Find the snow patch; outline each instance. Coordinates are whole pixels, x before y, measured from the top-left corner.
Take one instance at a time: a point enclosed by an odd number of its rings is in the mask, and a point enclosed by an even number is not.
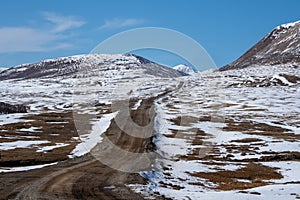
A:
[[[39,149],[35,152],[42,152],[46,153],[48,151],[58,148],[67,146],[70,144],[60,143],[56,143],[55,145],[51,146],[46,146],[38,148]]]
[[[278,75],[274,75],[271,79],[272,82],[274,79],[278,79],[279,80],[284,84],[290,86],[296,85],[295,84],[288,81],[285,77]]]
[[[27,148],[36,146],[42,144],[50,143],[50,141],[45,140],[41,140],[39,141],[22,141],[6,142],[0,143],[0,150],[9,150],[19,148]]]
[[[27,171],[35,169],[37,169],[49,166],[55,165],[59,162],[55,162],[55,163],[46,164],[38,165],[28,166],[20,167],[6,168],[0,167],[0,173],[9,172],[14,172]]]
[[[279,26],[276,27],[276,29],[284,28],[288,29],[287,28],[293,27],[297,24],[300,23],[300,19],[299,21],[289,23],[283,24]]]
[[[80,135],[81,143],[77,145],[75,149],[71,152],[69,156],[70,158],[79,157],[86,154],[99,143],[102,141],[101,133],[102,135],[108,128],[110,124],[112,119],[117,115],[117,111],[113,113],[107,114],[102,116],[100,119],[100,120],[93,122],[91,133],[87,135]]]

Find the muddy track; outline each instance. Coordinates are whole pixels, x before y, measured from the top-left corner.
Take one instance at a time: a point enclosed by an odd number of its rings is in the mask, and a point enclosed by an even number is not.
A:
[[[77,159],[69,160],[62,162],[57,165],[36,170],[32,170],[27,172],[5,173],[0,174],[0,179],[1,185],[0,189],[1,199],[96,199],[145,199],[141,195],[134,192],[125,185],[130,184],[146,184],[146,180],[137,173],[130,173],[125,170],[121,171],[117,169],[124,165],[131,168],[136,167],[136,172],[140,169],[144,169],[151,166],[151,159],[155,158],[150,156],[146,163],[143,159],[134,158],[136,164],[126,157],[133,153],[147,155],[154,151],[154,146],[152,143],[152,137],[142,138],[132,136],[120,129],[114,119],[113,119],[109,127],[104,135],[104,139],[101,144],[97,145],[90,154]],[[159,98],[171,92],[167,90],[164,94],[148,99],[144,99],[138,109],[130,112],[131,117],[133,121],[141,126],[150,125],[151,129],[146,129],[153,132],[153,123],[155,115],[154,108],[154,101]],[[113,150],[108,147],[106,143],[117,147],[123,151],[130,153],[118,159],[118,152],[114,152],[117,161],[117,165],[113,165],[107,166],[107,163],[101,163],[101,156],[108,156]],[[107,155],[101,155],[97,158],[98,152],[107,151]],[[137,133],[146,134],[132,128],[131,131]],[[139,168],[140,163],[150,165]],[[180,83],[179,87],[183,86]],[[123,113],[121,111],[118,115]]]
[[[61,185],[63,182],[67,181],[72,182],[74,178],[75,177],[71,177],[72,173],[74,173],[80,168],[95,162],[94,160],[90,160],[85,162],[56,171],[46,176],[41,178],[29,185],[22,189],[15,198],[16,199],[39,199],[41,195],[42,192],[46,190],[51,191],[57,186]],[[67,189],[62,187],[59,189]]]

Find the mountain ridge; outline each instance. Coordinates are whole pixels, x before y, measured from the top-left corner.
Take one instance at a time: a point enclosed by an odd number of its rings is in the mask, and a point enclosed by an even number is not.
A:
[[[140,56],[138,56],[131,54],[84,54],[80,55],[76,55],[67,57],[63,57],[54,59],[49,59],[41,61],[37,63],[29,64],[24,64],[13,67],[8,69],[4,71],[0,71],[0,80],[15,79],[49,78],[59,76],[71,76],[79,72],[83,71],[85,72],[101,70],[124,70],[122,71],[131,70],[138,70],[143,69],[145,74],[161,77],[176,77],[186,75],[182,73],[162,65],[158,64]]]

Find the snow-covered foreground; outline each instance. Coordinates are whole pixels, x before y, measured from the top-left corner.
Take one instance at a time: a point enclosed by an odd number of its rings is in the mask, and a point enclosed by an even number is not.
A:
[[[151,171],[142,172],[141,174],[150,180],[148,187],[138,185],[135,189],[146,194],[157,192],[161,195],[176,199],[280,199],[284,198],[291,199],[299,198],[299,166],[300,143],[299,139],[300,129],[299,122],[300,106],[299,102],[300,96],[300,89],[299,84],[285,84],[288,86],[250,87],[245,83],[250,79],[271,78],[276,77],[281,73],[300,76],[299,70],[285,67],[260,67],[241,70],[209,74],[200,74],[183,79],[185,84],[179,91],[173,93],[169,96],[159,100],[156,104],[158,113],[156,127],[157,135],[155,140],[158,153],[162,155],[162,159],[157,160],[155,168]],[[269,177],[264,179],[262,174],[243,174],[249,163],[257,163],[257,171],[261,165],[269,167],[270,171],[282,174],[282,178]],[[227,187],[215,176],[218,172],[225,177],[234,183],[231,187]],[[260,188],[255,186],[259,181],[255,179],[261,179],[262,183]],[[236,175],[232,175],[232,171],[237,171]]]
[[[52,160],[56,158],[59,151],[62,160],[66,158],[65,155],[70,158],[81,156],[86,154],[98,143],[102,141],[101,134],[105,132],[116,113],[111,111],[111,106],[112,102],[120,99],[137,98],[137,102],[131,109],[135,110],[139,107],[142,99],[154,96],[168,89],[176,86],[177,81],[168,79],[161,78],[151,74],[159,73],[159,75],[164,74],[160,71],[157,72],[156,65],[150,63],[149,69],[145,69],[137,58],[132,56],[114,55],[89,55],[85,56],[75,56],[68,58],[59,59],[58,61],[67,66],[64,73],[80,68],[83,70],[74,75],[56,76],[28,79],[12,79],[0,81],[1,86],[0,89],[1,101],[14,105],[21,104],[28,106],[28,113],[6,114],[0,114],[0,151],[2,151],[2,161],[11,162],[10,157],[12,151],[21,158],[14,158],[18,163],[20,159],[30,160],[36,157],[45,157]],[[25,70],[26,66],[20,66],[10,72]],[[83,60],[78,66],[69,64],[79,60]],[[48,62],[55,62],[55,60],[46,60],[37,65],[43,65]],[[74,130],[74,124],[77,130],[77,134]],[[168,71],[163,72],[168,76]],[[149,71],[150,75],[144,73]],[[96,66],[97,65],[96,69],[90,69]],[[129,96],[127,92],[132,92]],[[27,155],[22,158],[22,154]],[[83,129],[79,130],[82,125]],[[89,71],[85,71],[88,67]]]
[[[0,115],[0,152],[8,154],[28,151],[28,154],[43,156],[58,155],[63,151],[66,155],[61,159],[71,158],[84,155],[103,140],[101,135],[106,131],[117,112],[113,108],[113,101],[131,98],[135,100],[133,105],[129,105],[132,110],[138,109],[143,98],[154,97],[166,91],[172,91],[154,101],[156,111],[154,144],[160,157],[156,159],[152,170],[140,172],[142,176],[148,179],[148,185],[129,185],[135,190],[151,198],[157,195],[178,199],[291,199],[300,198],[299,177],[299,166],[300,128],[299,124],[300,104],[300,86],[282,74],[300,77],[299,69],[287,66],[265,67],[257,67],[221,72],[207,71],[190,76],[171,78],[148,75],[135,64],[136,60],[123,57],[107,57],[115,63],[101,71],[94,70],[80,76],[59,77],[19,80],[2,80],[0,89],[1,101],[12,104],[26,104],[29,108],[28,113]],[[21,168],[7,167],[0,172],[19,171],[42,167],[47,165],[33,165]],[[74,122],[78,133],[67,125]]]

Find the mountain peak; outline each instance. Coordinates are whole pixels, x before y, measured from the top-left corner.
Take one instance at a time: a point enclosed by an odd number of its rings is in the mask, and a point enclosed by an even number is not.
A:
[[[288,28],[296,26],[298,24],[300,24],[300,20],[298,21],[292,22],[280,25],[275,28],[278,29],[282,29],[283,28],[288,29]]]
[[[178,71],[183,72],[183,73],[191,75],[197,72],[196,70],[189,66],[183,64],[179,64],[181,65],[178,65],[172,68]]]

